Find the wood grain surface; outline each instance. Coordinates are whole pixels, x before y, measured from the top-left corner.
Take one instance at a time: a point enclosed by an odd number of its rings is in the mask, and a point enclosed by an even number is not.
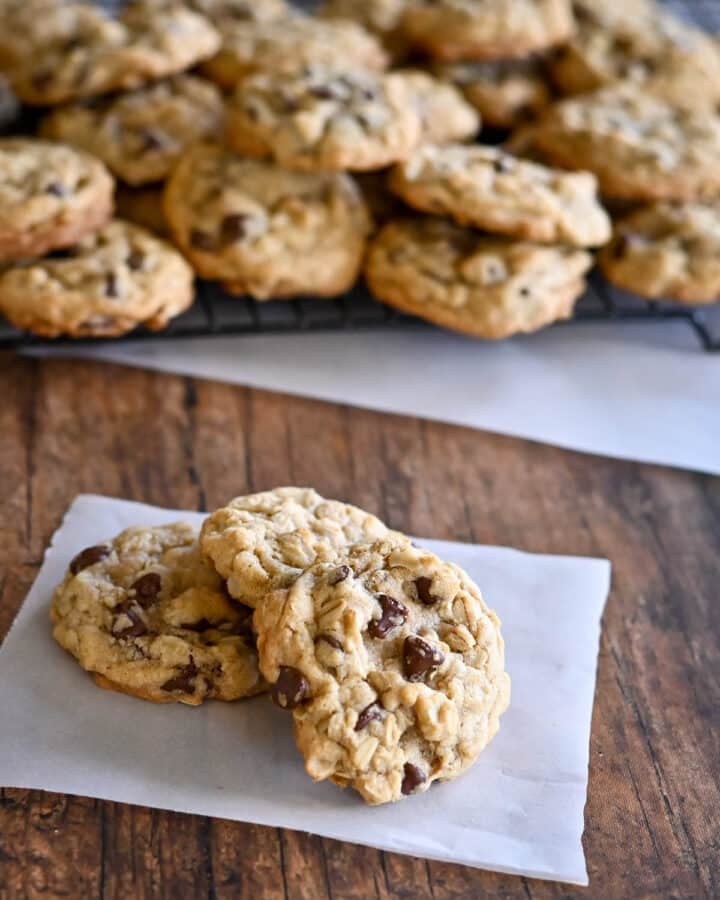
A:
[[[365,849],[300,833],[32,791],[0,790],[0,898],[265,898],[283,900],[500,897],[695,898],[720,896],[720,564],[720,480],[690,473],[588,456],[476,431],[185,378],[81,362],[26,360],[0,355],[4,396],[0,408],[0,637],[5,634],[38,569],[45,546],[77,492],[96,492],[162,505],[204,510],[236,494],[287,483],[312,485],[324,494],[349,500],[383,516],[391,526],[434,538],[511,545],[530,551],[605,556],[614,562],[613,589],[605,617],[592,731],[590,781],[584,840],[591,882],[587,891]]]

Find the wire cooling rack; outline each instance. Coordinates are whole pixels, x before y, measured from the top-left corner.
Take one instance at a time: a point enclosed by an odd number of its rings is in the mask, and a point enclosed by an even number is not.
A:
[[[262,333],[295,333],[305,331],[332,331],[395,328],[430,328],[435,327],[419,319],[402,313],[377,303],[361,283],[347,294],[333,300],[301,299],[258,303],[249,298],[229,296],[217,285],[200,281],[197,286],[196,301],[188,311],[171,322],[170,326],[161,333],[138,329],[131,337],[155,341],[171,338],[189,338],[203,336]],[[650,302],[613,287],[595,271],[591,275],[587,290],[576,305],[573,321],[600,323],[614,321],[645,322],[681,322],[697,337],[698,347],[710,352],[720,353],[720,307],[709,309],[692,308],[662,301]],[[667,0],[666,5],[676,13],[709,31],[720,32],[720,0]],[[15,329],[0,317],[0,348],[46,343],[43,339]],[[300,2],[305,8],[315,4]],[[61,338],[52,343],[68,341]]]

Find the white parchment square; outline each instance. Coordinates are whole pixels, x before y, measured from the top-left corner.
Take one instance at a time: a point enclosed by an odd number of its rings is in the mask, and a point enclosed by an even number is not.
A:
[[[75,500],[56,534],[34,585],[0,651],[0,786],[42,789],[301,830],[388,850],[516,874],[588,884],[581,839],[587,786],[590,725],[596,673],[600,620],[609,587],[610,565],[604,560],[526,554],[510,549],[425,540],[421,544],[466,568],[502,618],[513,697],[498,735],[466,776],[396,804],[367,808],[355,793],[309,780],[294,746],[288,716],[262,697],[229,705],[213,701],[199,708],[153,704],[102,690],[52,640],[48,617],[50,596],[74,553],[131,525],[165,523],[181,518],[200,523],[202,514],[173,511],[88,494]]]

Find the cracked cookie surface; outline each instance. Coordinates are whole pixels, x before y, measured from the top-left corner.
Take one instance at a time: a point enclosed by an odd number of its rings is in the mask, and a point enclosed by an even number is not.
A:
[[[362,261],[370,223],[368,211],[356,184],[346,174],[290,172],[266,161],[243,158],[227,150],[209,145],[198,145],[184,155],[167,184],[163,206],[173,237],[201,276],[221,281],[232,293],[248,293],[260,300],[297,295],[332,296],[345,292],[354,284]]]
[[[289,588],[272,593],[254,612],[260,663],[275,702],[293,713],[297,746],[305,758],[306,771],[317,780],[329,779],[343,787],[352,785],[370,805],[384,803],[427,790],[433,781],[454,779],[469,767],[498,730],[499,718],[509,704],[510,680],[504,669],[504,648],[498,617],[487,607],[477,586],[464,571],[399,536],[354,548],[334,564],[314,565]]]
[[[637,211],[616,223],[614,239],[599,255],[600,268],[612,283],[650,299],[669,298],[690,304],[713,303],[720,299],[720,205],[657,203]]]
[[[46,137],[78,146],[97,156],[124,182],[134,186],[164,180],[187,147],[202,139],[218,138],[222,131],[223,101],[218,89],[208,81],[187,75],[179,75],[126,94],[98,100],[61,107],[44,120],[41,130]]]
[[[317,562],[332,562],[352,544],[371,541],[389,534],[387,527],[376,517],[353,505],[324,498],[311,488],[281,487],[272,490],[239,497],[215,511],[207,518],[201,531],[201,547],[217,570],[226,580],[230,594],[249,606],[256,606],[272,590],[289,585],[307,568]]]
[[[112,214],[114,181],[101,162],[86,153],[62,145],[26,138],[0,139],[0,262],[40,255],[70,245],[104,224]]]
[[[112,336],[126,333],[141,323],[154,331],[163,328],[170,319],[186,309],[193,301],[193,274],[188,264],[173,247],[142,229],[119,220],[113,220],[98,231],[57,255],[6,268],[0,275],[0,311],[17,326],[48,337],[64,334],[72,336]]]
[[[221,578],[200,555],[195,528],[184,522],[163,526],[129,528],[110,542],[83,549],[70,563],[67,575],[55,592],[51,610],[54,637],[101,686],[156,702],[179,702],[196,705],[208,699],[234,700],[251,696],[266,688],[259,672],[249,610],[227,597]]]
[[[410,205],[424,211],[452,217],[461,224],[543,243],[565,243],[581,247],[598,246],[607,242],[611,234],[611,221],[597,199],[597,181],[592,174],[551,169],[510,155],[497,147],[475,145],[424,145],[392,170],[390,186]]]
[[[387,224],[370,243],[364,274],[372,293],[384,303],[454,330],[490,339],[500,339],[514,334],[533,331],[571,315],[576,300],[585,288],[584,275],[591,267],[592,257],[587,252],[567,247],[512,241],[472,231],[445,220],[426,217],[421,219],[393,221]]]

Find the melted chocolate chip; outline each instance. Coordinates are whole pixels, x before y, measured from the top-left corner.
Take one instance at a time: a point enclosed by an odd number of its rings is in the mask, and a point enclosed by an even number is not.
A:
[[[128,268],[134,271],[142,269],[146,257],[144,253],[136,249],[132,249],[129,254],[126,261]]]
[[[509,158],[504,156],[500,156],[493,161],[493,168],[496,172],[503,173],[511,172],[515,167],[514,162]]]
[[[340,640],[336,637],[330,634],[323,633],[316,636],[315,641],[316,644],[321,641],[326,643],[335,649],[342,651],[344,649],[342,644]]]
[[[440,665],[444,660],[444,654],[431,644],[416,635],[410,635],[405,639],[403,647],[403,671],[406,678],[413,683],[423,680],[425,676]]]
[[[150,152],[160,150],[167,146],[168,142],[166,135],[157,129],[151,128],[146,128],[141,132],[140,136],[142,140],[142,152]]]
[[[216,242],[214,237],[207,232],[197,229],[192,229],[190,233],[190,242],[192,246],[198,249],[210,252],[216,249]]]
[[[309,92],[313,97],[320,99],[335,99],[336,95],[334,91],[330,85],[318,85],[310,89]]]
[[[376,596],[381,607],[382,615],[380,619],[372,619],[368,625],[368,632],[372,638],[385,638],[392,629],[401,625],[407,620],[409,609],[401,602],[385,594]]]
[[[106,275],[105,284],[105,295],[111,298],[116,298],[120,295],[118,279],[116,273],[111,272]]]
[[[422,575],[415,580],[415,584],[419,601],[428,606],[433,605],[441,599],[437,595],[433,595],[430,590],[432,583],[432,579]]]
[[[247,226],[248,216],[241,214],[229,214],[223,220],[221,226],[221,232],[223,243],[232,243],[242,241],[247,235]]]
[[[271,696],[275,704],[285,709],[294,709],[309,697],[309,685],[303,674],[295,668],[284,666],[280,668],[278,680],[271,686]]]
[[[66,197],[71,193],[69,188],[60,182],[54,181],[46,186],[46,193],[59,197]]]
[[[180,692],[188,694],[194,693],[195,689],[195,681],[199,672],[191,655],[189,663],[180,670],[177,675],[170,679],[161,686],[161,689],[170,692]]]
[[[328,583],[330,586],[334,586],[346,580],[350,576],[351,572],[350,566],[342,565],[335,569],[335,571],[328,576]]]
[[[126,600],[115,606],[114,611],[117,616],[126,616],[132,624],[121,630],[117,630],[113,629],[113,634],[119,638],[139,637],[148,634],[148,629],[141,616],[139,607],[134,605],[131,600]]]
[[[85,549],[74,557],[69,566],[70,572],[74,575],[83,570],[106,558],[111,552],[111,548],[106,545],[97,545]]]
[[[403,795],[409,795],[413,793],[417,787],[426,781],[426,777],[423,771],[417,766],[407,762],[404,766],[404,775],[401,786],[401,791]]]
[[[135,581],[131,587],[135,592],[135,601],[145,610],[155,602],[162,587],[162,580],[160,575],[156,573],[151,572],[145,574]]]
[[[383,708],[379,701],[374,701],[365,708],[360,713],[355,727],[355,731],[359,731],[365,728],[371,721],[382,719],[382,712]]]

